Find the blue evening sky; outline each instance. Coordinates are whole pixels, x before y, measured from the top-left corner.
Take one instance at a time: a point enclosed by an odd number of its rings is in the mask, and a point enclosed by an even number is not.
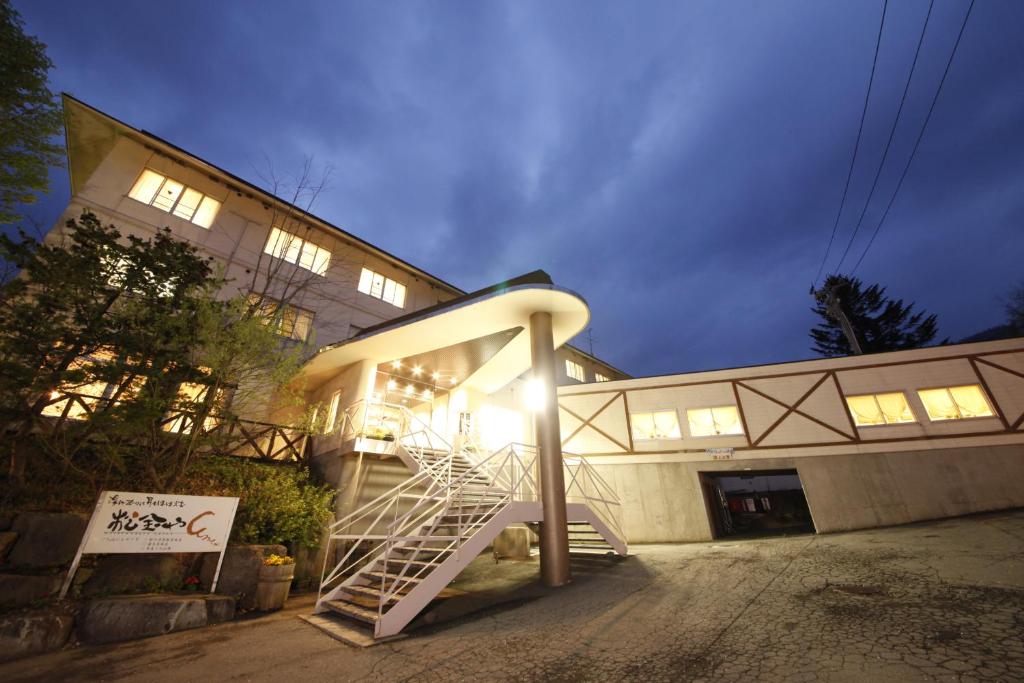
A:
[[[148,130],[257,184],[270,159],[278,172],[294,171],[311,155],[316,168],[334,167],[329,186],[313,208],[316,214],[469,291],[539,267],[589,300],[595,353],[634,375],[653,374],[809,358],[808,328],[815,323],[808,292],[831,232],[853,148],[881,14],[882,0],[830,1],[813,0],[656,2],[73,2],[14,0],[30,32],[45,42],[55,63],[51,84],[134,126]],[[957,339],[1004,321],[1000,296],[1024,276],[1024,5],[1014,0],[978,1],[915,161],[887,220],[857,274],[938,315],[941,336]],[[874,87],[850,195],[827,270],[835,268],[863,205],[898,105],[928,1],[890,1]],[[967,9],[968,0],[939,0],[935,6],[895,143],[844,270],[860,255],[910,152]],[[52,194],[32,209],[32,218],[49,227],[68,199],[66,175],[56,172]]]

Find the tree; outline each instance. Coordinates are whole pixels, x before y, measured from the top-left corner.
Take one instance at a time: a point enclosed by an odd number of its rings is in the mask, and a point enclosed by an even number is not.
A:
[[[47,85],[48,72],[53,66],[45,52],[45,45],[35,38],[24,34],[22,18],[11,6],[9,0],[0,0],[0,224],[15,222],[21,218],[16,206],[35,202],[35,193],[48,191],[48,168],[62,163],[63,155],[61,145],[55,141],[62,127],[60,109]]]
[[[864,352],[868,353],[918,348],[929,344],[937,334],[937,318],[922,311],[915,313],[913,303],[905,305],[902,299],[891,299],[885,295],[885,288],[875,283],[865,289],[860,279],[839,275],[833,275],[826,278],[822,291],[832,291],[850,322]],[[826,357],[850,355],[853,351],[839,323],[831,316],[825,303],[820,301],[812,310],[822,319],[809,333],[813,341],[812,350]]]
[[[86,211],[79,220],[69,220],[63,243],[41,244],[23,233],[19,242],[0,234],[0,256],[21,268],[21,275],[0,287],[0,418],[15,438],[6,439],[11,481],[21,483],[34,452],[42,450],[95,485],[97,473],[137,466],[139,478],[158,491],[170,490],[184,474],[196,453],[215,447],[223,435],[205,427],[233,417],[230,401],[243,385],[264,397],[282,394],[301,365],[297,348],[283,348],[275,326],[267,322],[244,295],[221,299],[224,282],[209,259],[165,229],[148,239],[125,235]],[[46,429],[42,416],[56,412],[62,419],[59,428]]]
[[[1010,291],[1006,302],[1007,324],[1017,335],[1024,335],[1024,282],[1022,282]]]

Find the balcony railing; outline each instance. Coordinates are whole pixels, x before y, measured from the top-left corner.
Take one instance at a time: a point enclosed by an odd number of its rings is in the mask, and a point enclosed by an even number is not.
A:
[[[305,430],[284,425],[214,414],[206,416],[200,429],[205,438],[198,450],[207,454],[255,458],[264,460],[306,462],[308,435]],[[96,413],[109,407],[110,399],[72,392],[57,391],[51,394],[42,414],[52,430],[61,430],[90,418]],[[173,411],[164,416],[158,424],[165,439],[189,438],[198,421],[197,413],[188,411]]]

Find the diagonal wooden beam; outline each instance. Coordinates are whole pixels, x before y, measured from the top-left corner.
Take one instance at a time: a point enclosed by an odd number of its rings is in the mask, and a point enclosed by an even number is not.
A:
[[[737,406],[737,410],[739,415],[744,433],[748,446],[752,446],[751,436],[749,430],[744,411],[737,387],[737,382],[733,381],[730,382],[731,386]]]
[[[757,438],[753,441],[752,446],[756,447],[790,415],[795,413],[842,436],[849,441],[853,441],[857,438],[817,418],[799,410],[800,405],[830,377],[826,371],[817,382],[813,385],[792,405],[786,403],[742,382],[736,381],[738,385],[752,392],[785,408],[785,412]]]
[[[975,361],[992,367],[1024,379],[1024,373],[1018,371],[1004,366],[981,357],[970,357]]]
[[[562,447],[586,427],[589,427],[620,447],[624,451],[632,450],[619,441],[596,426],[591,422],[595,419],[620,396],[624,396],[624,392],[620,391],[615,394],[593,414],[587,419],[584,418],[560,403],[558,407],[577,419],[581,420],[581,424],[568,437],[561,442]]]
[[[973,371],[986,394],[1005,430],[1010,431],[1011,427],[1006,417],[1002,408],[999,404],[988,383],[978,365],[977,358],[972,356],[968,358],[970,364]],[[1002,371],[1006,368],[1000,368]]]
[[[861,441],[860,434],[848,406],[845,401],[845,396],[835,371],[832,370],[828,372],[831,374],[834,385],[843,410],[846,415],[854,440]]]

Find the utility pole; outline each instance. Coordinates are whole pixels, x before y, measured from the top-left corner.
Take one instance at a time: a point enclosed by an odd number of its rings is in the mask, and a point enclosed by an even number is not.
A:
[[[824,304],[828,313],[839,325],[851,348],[856,355],[862,355],[863,351],[854,329],[843,309],[840,300],[836,294],[837,285],[833,285],[827,289],[815,290],[812,284],[811,293],[818,302]]]

